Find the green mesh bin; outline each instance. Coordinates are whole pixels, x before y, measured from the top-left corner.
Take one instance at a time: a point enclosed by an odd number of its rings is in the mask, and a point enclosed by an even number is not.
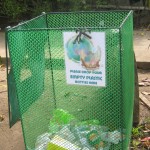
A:
[[[129,145],[131,133],[133,113],[134,89],[134,66],[133,43],[133,32],[132,11],[106,11],[102,12],[82,12],[60,13],[45,13],[31,20],[21,23],[14,27],[7,28],[6,33],[7,44],[10,56],[12,73],[8,81],[8,86],[11,82],[15,85],[9,87],[9,91],[15,90],[14,97],[12,92],[8,93],[11,98],[10,108],[11,110],[11,122],[16,122],[20,116],[21,120],[25,145],[27,150],[32,150],[36,149],[38,144],[43,146],[41,141],[46,139],[48,137],[49,139],[44,149],[48,150],[67,149],[64,144],[69,147],[70,146],[69,150],[75,149],[74,146],[78,149],[96,150],[100,149],[107,150],[127,150]],[[105,33],[105,87],[68,84],[66,80],[66,71],[64,45],[64,32],[76,32],[77,30],[81,31],[85,31],[83,34],[87,34],[88,30],[90,35],[93,32]],[[73,140],[67,139],[67,136],[73,136]],[[64,128],[67,128],[66,134],[62,132]],[[79,136],[80,132],[85,132],[84,135]],[[76,129],[80,129],[77,134]],[[41,139],[46,135],[46,138]],[[84,142],[80,140],[83,138]],[[81,42],[83,36],[81,36]]]

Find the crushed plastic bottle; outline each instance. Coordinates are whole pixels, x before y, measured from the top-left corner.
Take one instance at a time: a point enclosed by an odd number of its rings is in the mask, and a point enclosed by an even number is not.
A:
[[[60,125],[56,124],[58,123],[50,122],[49,130],[51,134],[52,132],[53,134],[59,131],[60,129]]]
[[[57,135],[58,135],[64,139],[70,142],[74,142],[75,141],[75,137],[73,133],[70,131],[69,126],[70,125],[68,125],[64,126],[58,133],[57,131]]]
[[[85,147],[81,150],[95,150],[97,149],[90,147],[92,148]]]
[[[62,109],[57,109],[55,110],[54,110],[53,114],[53,118],[49,121],[55,123],[62,125],[64,124],[68,124],[72,121],[77,119],[76,118],[68,112]]]
[[[81,138],[80,141],[83,148],[83,150],[95,150],[95,148],[90,145],[87,140],[87,138]]]
[[[47,146],[48,142],[50,142],[50,138],[51,134],[47,133],[45,133],[37,137],[37,139],[35,145],[35,150],[45,150]]]
[[[81,150],[81,148],[73,143],[70,143],[72,142],[65,140],[67,139],[64,139],[61,137],[57,135],[55,135],[48,144],[47,147],[47,149],[45,150]]]
[[[112,132],[105,132],[101,133],[101,137],[103,141],[105,141],[115,144],[117,144],[122,141],[122,139],[121,132],[120,132],[116,130]]]
[[[109,133],[109,136],[111,143],[116,144],[117,144],[122,141],[122,139],[121,132],[120,132],[116,130],[114,131]]]

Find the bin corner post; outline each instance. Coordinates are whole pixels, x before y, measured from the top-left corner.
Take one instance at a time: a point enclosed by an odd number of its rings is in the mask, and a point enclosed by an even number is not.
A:
[[[45,30],[47,30],[47,34],[48,46],[50,58],[50,65],[52,77],[52,85],[54,97],[54,108],[58,107],[56,105],[56,97],[55,90],[54,85],[55,87],[54,80],[53,68],[52,61],[51,50],[50,43],[50,39],[49,34],[48,30],[49,32],[48,28],[48,24],[47,15],[49,14],[45,13],[44,13],[46,16],[46,25],[47,29]]]
[[[120,55],[120,77],[121,91],[121,101],[123,99],[123,88],[122,73],[122,38],[121,31],[121,27],[119,27],[119,41]],[[123,133],[123,103],[121,102],[121,111],[120,109],[121,115],[120,114],[121,120],[120,124],[121,123],[120,125],[121,129],[121,133]],[[124,145],[122,141],[122,149],[123,150],[124,149]],[[122,135],[122,139],[123,141],[123,134]]]
[[[9,89],[10,91],[8,84],[8,76],[9,72],[8,69],[9,65],[8,54],[8,47],[7,49],[8,45],[8,41],[7,43],[8,39],[8,30],[11,29],[11,26],[9,26],[5,28],[5,47],[6,61],[6,70],[7,84],[7,89],[8,93],[7,91],[8,101],[8,107],[9,111],[8,109],[9,113],[9,125],[10,129],[12,126],[10,122],[10,117],[11,113],[10,112],[10,103],[9,99],[10,101],[9,94]]]
[[[10,98],[9,97],[10,97],[9,92],[10,88],[9,87],[8,79],[9,75],[9,68],[8,70],[9,66],[9,62],[11,67],[11,61],[8,57],[8,46],[9,48],[8,42],[9,44],[8,39],[8,33],[10,29],[11,31],[11,26],[9,26],[5,28],[5,45],[6,59],[6,64],[7,70],[6,68],[7,78],[7,84],[8,96],[8,107],[9,111],[8,109],[9,113],[9,121],[10,119],[11,114],[10,109],[11,111],[10,104],[10,100],[9,102]],[[21,117],[21,123],[23,136],[24,138],[25,134],[22,121],[22,115]],[[24,140],[25,149],[28,150],[28,146],[27,148],[25,137]],[[11,124],[10,120],[9,122],[9,126],[10,128],[14,125],[12,124]]]

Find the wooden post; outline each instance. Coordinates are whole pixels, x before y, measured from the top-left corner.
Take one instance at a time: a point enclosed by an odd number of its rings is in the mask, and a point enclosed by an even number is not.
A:
[[[135,94],[134,99],[134,105],[133,120],[133,125],[135,125],[139,124],[139,91],[138,78],[138,74],[136,60],[134,62],[135,78],[135,91],[134,96]],[[134,57],[135,59],[135,56]]]

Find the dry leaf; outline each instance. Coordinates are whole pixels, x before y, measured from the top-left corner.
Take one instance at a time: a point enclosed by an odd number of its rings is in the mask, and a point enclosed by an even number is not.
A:
[[[0,115],[0,121],[1,123],[4,119],[4,116],[2,115]]]
[[[5,82],[5,80],[0,80],[0,82]]]
[[[141,144],[141,142],[139,140],[135,139],[132,141],[133,146],[137,146]]]
[[[144,133],[150,133],[150,130],[143,130]]]
[[[147,149],[149,149],[150,147],[150,137],[147,137],[141,140],[143,146]]]
[[[1,66],[0,64],[0,68],[4,68],[5,66],[3,63]]]
[[[147,138],[141,139],[141,142],[150,141],[150,137],[145,137]]]

